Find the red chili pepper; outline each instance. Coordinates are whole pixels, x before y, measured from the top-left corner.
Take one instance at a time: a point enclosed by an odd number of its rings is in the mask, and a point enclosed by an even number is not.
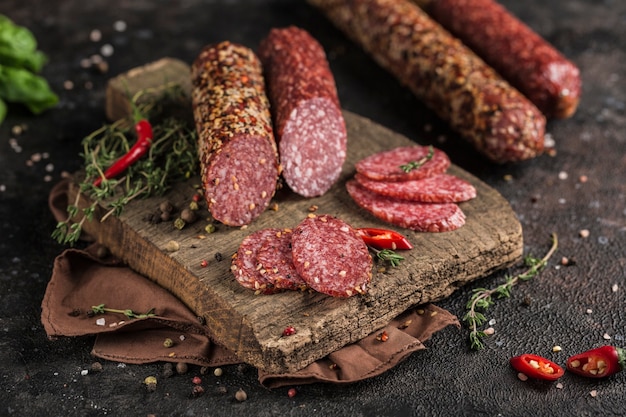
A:
[[[104,178],[108,179],[116,177],[146,154],[152,143],[153,135],[151,123],[144,119],[140,119],[135,125],[135,129],[137,136],[137,141],[126,154],[113,163],[104,173]],[[93,186],[98,187],[101,183],[103,178],[99,177],[94,181]]]
[[[609,376],[618,373],[626,367],[626,351],[621,348],[608,345],[600,347],[569,357],[566,362],[567,370],[579,375],[592,378],[600,378]]]
[[[530,378],[553,381],[563,376],[564,372],[563,368],[551,361],[538,355],[530,354],[522,354],[524,355],[517,356],[510,359],[510,363],[515,370],[524,374]]]
[[[413,248],[412,244],[402,235],[392,230],[372,228],[360,228],[356,231],[367,245],[377,249],[406,250]]]

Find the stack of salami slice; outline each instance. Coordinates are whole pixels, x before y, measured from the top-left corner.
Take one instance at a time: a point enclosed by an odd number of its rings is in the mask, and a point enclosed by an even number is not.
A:
[[[373,260],[363,240],[350,225],[335,217],[327,215],[306,217],[295,229],[266,228],[245,237],[233,258],[231,269],[237,281],[244,287],[251,289],[260,294],[270,294],[286,290],[301,290],[310,289],[336,297],[346,297],[367,292],[372,273]]]
[[[397,148],[372,155],[357,162],[355,177],[347,182],[346,187],[349,194],[358,205],[376,217],[391,224],[421,232],[443,232],[457,229],[465,224],[465,215],[458,204],[476,197],[476,189],[472,184],[446,172],[451,163],[448,156],[439,149],[416,145]]]

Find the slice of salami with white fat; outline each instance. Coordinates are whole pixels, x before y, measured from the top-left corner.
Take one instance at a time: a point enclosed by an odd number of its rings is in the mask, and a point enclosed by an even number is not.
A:
[[[349,297],[353,295],[366,293],[371,279],[373,262],[367,247],[361,238],[352,227],[342,220],[329,215],[322,215],[306,218],[293,230],[292,243],[293,262],[299,274],[312,289],[331,296],[340,297]]]
[[[347,132],[338,97],[334,78],[322,46],[307,31],[293,26],[283,28],[276,28],[271,30],[266,38],[261,41],[259,48],[259,57],[263,63],[266,76],[281,164],[283,169],[282,176],[289,187],[295,192],[305,197],[313,197],[325,194],[339,178],[347,151]]]
[[[396,199],[377,194],[366,189],[355,180],[351,180],[346,183],[346,190],[358,206],[366,210],[376,217],[384,221],[397,226],[414,230],[420,232],[443,232],[455,230],[465,225],[465,215],[456,203],[422,203]]]
[[[450,159],[444,152],[434,147],[414,145],[410,146],[399,147],[371,155],[357,162],[355,166],[356,172],[372,180],[381,181],[402,181],[415,180],[428,177],[434,175],[444,173],[450,165]]]
[[[231,271],[234,275],[237,282],[246,288],[251,289],[264,294],[270,294],[279,291],[271,282],[269,282],[261,272],[261,266],[257,259],[259,251],[265,242],[275,237],[281,233],[281,229],[275,228],[269,228],[260,230],[244,238],[239,247],[237,252],[233,257],[231,265]]]
[[[358,173],[355,177],[358,183],[368,190],[384,196],[405,200],[428,203],[457,203],[469,200],[476,197],[476,188],[470,183],[458,177],[448,174],[438,174],[417,180],[401,181],[374,181]]]
[[[304,290],[307,286],[303,279],[300,277],[293,264],[291,239],[292,235],[292,231],[288,229],[283,229],[282,231],[268,236],[257,252],[257,262],[261,268],[259,272],[262,274],[265,280],[272,284],[275,289],[296,290]]]

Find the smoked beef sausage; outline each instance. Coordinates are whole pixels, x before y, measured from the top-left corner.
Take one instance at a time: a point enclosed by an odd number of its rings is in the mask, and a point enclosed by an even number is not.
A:
[[[529,27],[507,11],[503,6],[493,0],[413,0],[423,7],[435,20],[460,39],[512,84],[524,94],[549,118],[568,118],[575,112],[580,98],[581,88],[580,72],[578,68]]]
[[[473,144],[475,148],[497,163],[516,162],[534,157],[542,153],[544,148],[545,116],[526,98],[501,77],[481,59],[432,19],[416,5],[407,0],[307,0],[320,9],[333,23],[367,51],[383,67],[389,71],[430,107],[455,130]]]
[[[249,224],[265,210],[275,192],[280,169],[276,144],[274,139],[268,99],[266,95],[261,63],[253,51],[243,46],[227,42],[204,47],[192,66],[192,100],[195,123],[198,134],[198,148],[201,167],[201,176],[209,210],[215,219],[227,225],[238,226]]]
[[[285,182],[295,192],[305,197],[313,197],[322,195],[338,180],[346,156],[347,146],[347,133],[339,102],[334,79],[322,47],[309,33],[299,28],[292,27],[272,29],[266,38],[262,40],[258,53],[264,66],[279,152]]]

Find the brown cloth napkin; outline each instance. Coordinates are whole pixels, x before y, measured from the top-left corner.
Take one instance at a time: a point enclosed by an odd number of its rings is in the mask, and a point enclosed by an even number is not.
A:
[[[98,244],[93,244],[84,250],[67,249],[55,259],[51,278],[42,302],[42,323],[49,338],[96,335],[92,355],[114,361],[139,364],[160,361],[185,362],[202,366],[219,366],[241,362],[234,354],[212,339],[207,329],[179,299],[147,278],[138,274],[113,257],[101,258],[97,256]],[[458,318],[445,310],[430,304],[403,313],[382,329],[356,343],[344,347],[294,373],[280,374],[268,374],[259,369],[259,382],[268,388],[317,382],[350,383],[378,375],[393,367],[412,353],[425,348],[422,342],[427,340],[436,332],[450,325],[459,326]],[[49,198],[50,207],[56,219],[60,220],[66,218],[68,180],[63,180],[54,187]],[[88,314],[92,307],[101,304],[113,309],[131,310],[135,313],[145,313],[154,308],[154,315],[146,318],[129,318],[120,313]],[[174,342],[172,347],[164,347],[164,341],[168,338]],[[384,330],[388,335],[387,341],[378,340]]]

